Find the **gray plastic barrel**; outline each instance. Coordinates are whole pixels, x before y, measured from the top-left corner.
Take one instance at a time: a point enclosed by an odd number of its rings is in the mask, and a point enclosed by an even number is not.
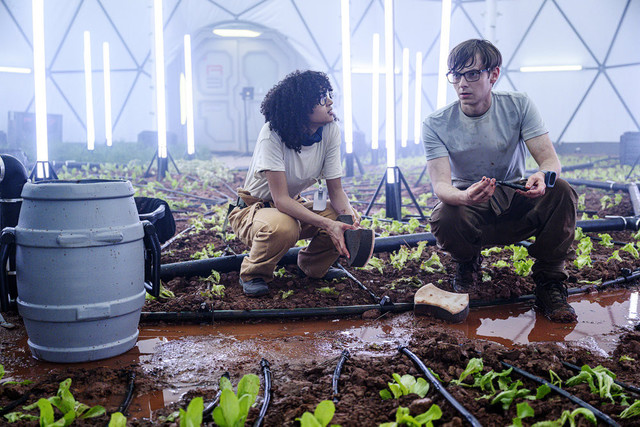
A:
[[[620,164],[625,165],[635,165],[637,161],[640,164],[640,132],[626,132],[621,135],[619,148],[620,148],[619,152]]]
[[[80,362],[107,358],[126,352],[134,346],[138,337],[138,326],[141,310],[145,300],[145,247],[143,241],[145,233],[134,202],[132,184],[127,181],[93,180],[74,181],[45,181],[25,184],[22,193],[23,202],[15,233],[16,267],[18,294],[17,303],[19,312],[23,318],[29,340],[28,344],[35,358],[55,362]]]

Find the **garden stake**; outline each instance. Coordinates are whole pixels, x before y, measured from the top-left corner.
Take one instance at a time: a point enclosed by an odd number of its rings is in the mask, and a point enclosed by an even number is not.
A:
[[[605,414],[586,402],[545,380],[519,368],[513,366],[501,360],[502,365],[525,377],[540,384],[544,384],[551,388],[554,391],[562,396],[567,398],[572,402],[593,412],[596,417],[609,426],[620,426],[615,421]]]
[[[624,383],[614,379],[614,383],[627,390],[636,394],[640,395],[640,388],[639,388],[635,386]],[[562,361],[561,363],[566,367],[577,372],[581,372],[581,368],[575,365],[568,362]]]
[[[136,376],[135,372],[131,371],[129,372],[128,381],[127,392],[123,401],[118,408],[116,412],[119,412],[123,414],[123,416],[128,409],[132,400]]]
[[[342,352],[335,369],[333,375],[332,380],[333,400],[334,404],[338,402],[338,384],[339,378],[341,374],[342,368],[346,360],[350,358],[350,352],[346,349],[342,351]]]
[[[263,419],[270,403],[271,397],[271,374],[269,362],[263,358],[260,363],[262,370],[264,378],[264,392],[263,403],[259,415],[254,424],[254,427],[259,427],[262,425]]]
[[[469,422],[469,424],[475,427],[481,427],[482,425],[469,411],[448,392],[420,359],[405,346],[400,346],[398,350],[410,358],[414,363],[423,373],[432,384],[436,390]]]

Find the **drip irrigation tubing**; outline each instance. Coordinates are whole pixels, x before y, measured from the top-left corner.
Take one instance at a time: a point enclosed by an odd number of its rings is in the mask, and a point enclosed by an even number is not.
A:
[[[129,372],[128,379],[127,391],[125,397],[123,401],[118,408],[117,411],[124,415],[128,409],[130,405],[133,398],[133,394],[135,386],[135,380],[136,376],[135,372]]]
[[[414,363],[423,373],[432,384],[437,391],[465,418],[470,425],[479,427],[483,426],[463,405],[454,398],[438,380],[418,357],[405,346],[399,346],[398,351],[409,357]]]
[[[360,288],[368,293],[373,300],[373,302],[377,304],[381,301],[381,298],[379,297],[373,292],[358,280],[349,272],[341,265],[337,262],[337,267],[341,269],[345,274],[348,278],[355,282]]]
[[[142,312],[140,320],[152,322],[160,321],[171,322],[208,322],[212,324],[222,320],[276,319],[363,315],[366,311],[379,310],[383,313],[389,312],[398,313],[414,310],[414,303],[392,303],[386,296],[381,299],[379,304],[306,308],[282,309],[230,310],[207,310],[188,312]],[[568,294],[572,295],[596,291],[600,292],[612,286],[624,283],[629,283],[640,278],[640,269],[633,272],[629,271],[627,275],[596,285],[590,285],[578,288],[568,289]],[[482,300],[470,300],[470,307],[474,308],[513,304],[531,301],[535,299],[535,295],[530,294],[508,299]]]
[[[264,390],[263,403],[260,410],[258,417],[254,423],[253,427],[260,427],[266,414],[271,398],[272,388],[271,377],[270,364],[266,359],[262,358],[260,363],[262,371],[264,378]]]
[[[625,389],[638,395],[640,395],[640,388],[639,388],[635,386],[624,383],[614,379],[614,383]],[[581,372],[582,370],[581,368],[575,365],[568,362],[562,361],[561,363],[566,367],[576,372]]]
[[[219,402],[222,391],[220,388],[216,394],[214,398],[203,410],[203,420],[204,420],[211,416],[214,409],[218,404]],[[230,379],[229,373],[226,372],[221,376]]]
[[[587,180],[575,178],[564,178],[569,184],[579,186],[584,186],[593,188],[602,189],[613,191],[627,191],[629,184],[625,183],[611,182],[606,182]]]
[[[511,365],[501,360],[502,365],[513,370],[515,372],[522,376],[540,384],[544,384],[551,388],[553,391],[570,400],[571,402],[591,411],[596,417],[609,426],[620,426],[614,420],[588,403],[549,382],[546,380],[521,369]]]
[[[332,382],[333,402],[336,403],[338,402],[338,386],[339,380],[343,366],[346,360],[350,358],[350,352],[346,349],[342,351],[342,352],[340,357],[338,361],[332,377]]]

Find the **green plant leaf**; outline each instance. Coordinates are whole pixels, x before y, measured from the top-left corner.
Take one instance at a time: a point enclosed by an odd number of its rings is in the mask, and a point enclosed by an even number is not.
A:
[[[116,412],[111,415],[108,427],[126,427],[127,418],[121,413],[120,412]]]
[[[202,423],[204,404],[202,397],[197,397],[191,400],[187,408],[186,413],[181,407],[180,412],[180,427],[199,427]]]
[[[225,425],[230,427],[235,426],[237,421],[240,417],[240,412],[238,399],[233,391],[228,389],[224,389],[221,393],[220,402],[220,406],[222,409],[223,414],[226,421]],[[219,422],[215,419],[216,423]]]
[[[335,411],[335,406],[333,402],[329,400],[324,400],[319,403],[314,412],[314,416],[319,422],[322,427],[326,427],[333,418]]]
[[[305,412],[300,418],[296,418],[296,420],[300,422],[300,426],[303,427],[323,427],[320,423],[314,416],[314,415],[308,412]]]
[[[89,408],[88,411],[84,412],[80,418],[85,419],[97,417],[102,415],[106,413],[106,411],[104,407],[100,405],[96,405],[96,406]]]
[[[465,369],[457,380],[451,380],[451,384],[463,385],[467,385],[462,383],[467,376],[477,373],[481,372],[483,368],[483,362],[481,358],[473,358],[469,360],[469,361]]]
[[[628,418],[635,417],[640,415],[640,400],[635,400],[634,403],[620,413],[620,418],[624,418],[622,419]]]

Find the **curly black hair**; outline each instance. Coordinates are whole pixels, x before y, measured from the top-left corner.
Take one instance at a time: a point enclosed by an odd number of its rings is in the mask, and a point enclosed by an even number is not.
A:
[[[300,152],[302,143],[310,133],[309,127],[309,116],[327,93],[332,91],[332,87],[326,74],[321,72],[296,70],[288,75],[269,90],[262,102],[260,111],[265,117],[265,121],[269,123],[270,129],[279,135],[286,147]]]

